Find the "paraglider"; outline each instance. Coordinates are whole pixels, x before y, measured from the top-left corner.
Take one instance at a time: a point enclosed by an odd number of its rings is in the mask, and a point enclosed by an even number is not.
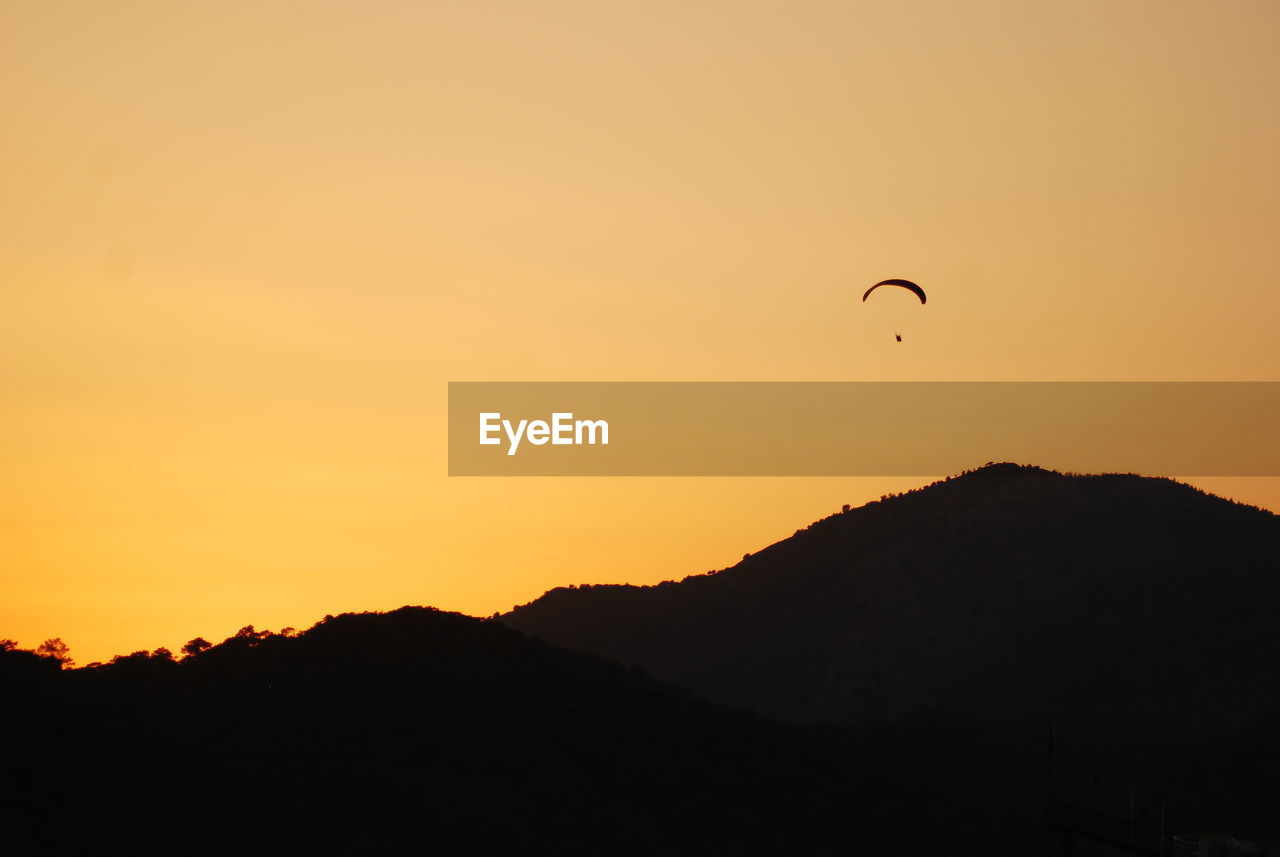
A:
[[[882,286],[894,286],[903,288],[915,294],[922,306],[928,300],[925,291],[917,284],[908,280],[896,278],[891,278],[879,282],[870,287],[863,295],[862,301],[866,302],[868,298],[874,291]],[[903,342],[902,333],[899,329],[895,334],[895,342]]]

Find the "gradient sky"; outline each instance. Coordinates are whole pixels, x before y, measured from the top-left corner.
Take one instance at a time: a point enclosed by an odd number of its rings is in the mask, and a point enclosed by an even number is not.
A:
[[[305,627],[326,613],[424,604],[488,615],[570,582],[657,581],[721,567],[846,504],[920,484],[920,479],[447,479],[444,404],[447,380],[1280,380],[1280,108],[1280,6],[1272,2],[677,2],[244,2],[0,0],[0,633],[27,646],[61,635],[80,663],[202,636],[220,640],[243,625]],[[927,309],[894,303],[858,304],[864,286],[886,276],[912,277],[931,291]],[[1198,485],[1280,509],[1276,479],[1198,480]]]

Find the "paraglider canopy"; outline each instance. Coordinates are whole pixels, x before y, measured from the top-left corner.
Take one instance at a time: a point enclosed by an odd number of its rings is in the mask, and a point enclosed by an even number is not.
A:
[[[864,303],[870,295],[878,288],[882,286],[896,286],[904,288],[915,294],[919,299],[921,304],[925,304],[927,299],[924,290],[917,284],[908,280],[895,278],[893,279],[887,279],[877,283],[868,289],[864,294],[862,299]]]

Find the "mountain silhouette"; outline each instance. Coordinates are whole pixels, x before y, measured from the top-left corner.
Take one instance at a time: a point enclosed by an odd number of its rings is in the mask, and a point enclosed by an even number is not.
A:
[[[949,811],[923,791],[898,787],[878,769],[820,742],[809,731],[692,698],[688,692],[598,657],[562,650],[496,623],[424,608],[405,608],[386,614],[350,614],[328,618],[302,634],[273,634],[248,627],[217,646],[194,640],[180,662],[164,650],[118,657],[109,664],[65,671],[55,659],[24,651],[0,650],[0,734],[4,735],[5,769],[0,798],[8,844],[21,831],[33,835],[31,853],[65,853],[126,842],[130,853],[497,854],[711,854],[846,853],[854,843],[865,853],[929,849]]]
[[[825,518],[719,572],[646,587],[609,585],[558,588],[498,619],[561,645],[637,665],[716,701],[797,723],[817,724],[824,739],[890,766],[896,775],[938,791],[1004,838],[989,853],[1070,853],[1082,843],[1107,853],[1161,853],[1161,833],[1223,830],[1280,841],[1280,782],[1271,774],[1280,764],[1280,560],[1280,518],[1269,512],[1224,500],[1170,480],[1126,475],[1071,475],[1003,462]]]
[[[118,842],[137,854],[260,852],[379,855],[516,853],[641,855],[1173,853],[1169,835],[1225,830],[1246,837],[1280,839],[1280,643],[1275,632],[1280,605],[1279,518],[1170,481],[1126,475],[1078,476],[1001,463],[830,516],[724,570],[655,586],[587,586],[558,589],[494,622],[420,607],[328,617],[303,633],[243,630],[218,645],[193,639],[179,661],[168,650],[143,651],[73,670],[56,638],[33,652],[0,645],[0,826],[8,844],[35,853],[71,853]]]
[[[1266,511],[1226,501],[1173,481],[1128,475],[1077,476],[1010,464],[996,464],[820,520],[722,571],[652,586],[607,585],[559,588],[501,617],[500,621],[556,643],[643,667],[712,699],[796,722],[870,722],[890,719],[922,707],[937,707],[1030,730],[1095,741],[1182,740],[1246,727],[1280,704],[1278,617],[1280,613],[1280,518]]]

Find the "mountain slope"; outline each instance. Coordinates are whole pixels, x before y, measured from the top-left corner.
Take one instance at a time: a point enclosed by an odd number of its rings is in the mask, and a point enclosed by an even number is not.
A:
[[[499,620],[562,645],[639,665],[715,700],[798,721],[875,721],[929,705],[1040,731],[1051,719],[1058,733],[1093,740],[1163,740],[1207,735],[1248,725],[1280,703],[1280,634],[1280,519],[1268,512],[1228,502],[1172,481],[1125,475],[1073,476],[1006,464],[994,465],[822,520],[720,572],[651,587],[605,586],[556,589]]]
[[[226,853],[230,851],[344,854],[472,853],[667,854],[844,853],[849,827],[857,827],[870,854],[901,840],[908,816],[932,805],[918,792],[904,792],[864,765],[821,745],[807,731],[691,698],[685,691],[597,657],[561,650],[494,623],[422,608],[404,608],[388,614],[350,614],[328,619],[296,637],[244,631],[219,645],[176,663],[166,653],[137,653],[101,667],[67,671],[28,652],[0,651],[0,726],[6,758],[0,800],[9,845],[20,831],[33,834],[32,853],[57,853],[127,841],[132,853]],[[915,825],[913,847],[927,850],[931,829]],[[926,815],[942,825],[948,811],[935,805]]]

